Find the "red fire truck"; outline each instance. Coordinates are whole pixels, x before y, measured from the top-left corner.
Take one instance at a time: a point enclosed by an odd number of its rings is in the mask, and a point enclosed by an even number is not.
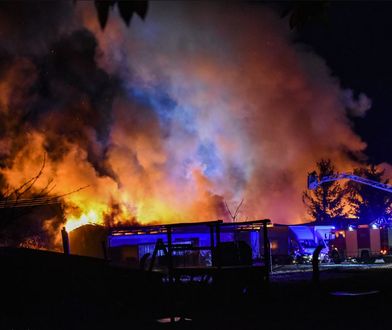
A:
[[[339,263],[345,260],[354,260],[360,262],[373,262],[378,259],[382,259],[386,262],[392,262],[392,228],[379,227],[375,225],[358,225],[355,229],[354,226],[349,226],[347,230],[335,230],[331,232],[331,237],[329,241],[330,252],[329,253],[331,258],[335,263]]]

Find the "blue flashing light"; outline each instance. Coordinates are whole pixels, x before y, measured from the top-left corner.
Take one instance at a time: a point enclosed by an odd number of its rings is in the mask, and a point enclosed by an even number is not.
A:
[[[115,247],[127,245],[154,244],[155,244],[158,239],[162,239],[165,244],[167,244],[167,233],[158,233],[156,234],[148,234],[126,235],[110,236],[110,247]],[[173,233],[172,236],[173,244],[180,242],[187,241],[194,239],[198,239],[199,243],[197,244],[200,246],[206,246],[210,245],[210,233],[195,232],[191,233]],[[222,242],[231,241],[235,238],[233,233],[221,233],[220,238]]]
[[[349,225],[348,229],[349,231],[353,231],[354,230],[353,226]]]
[[[377,224],[372,224],[372,229],[378,229],[378,228]]]

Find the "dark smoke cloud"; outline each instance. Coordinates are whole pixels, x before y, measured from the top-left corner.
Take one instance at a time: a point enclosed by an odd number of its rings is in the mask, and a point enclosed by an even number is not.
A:
[[[45,147],[48,153],[54,160],[59,159],[64,155],[65,142],[78,143],[88,154],[88,159],[94,167],[99,175],[108,175],[114,178],[114,174],[105,163],[110,127],[112,119],[111,108],[117,85],[116,79],[110,76],[96,65],[95,58],[97,54],[97,46],[94,35],[85,30],[81,30],[72,33],[52,44],[50,51],[39,63],[40,71],[40,102],[36,102],[34,124],[37,129],[44,132],[47,138]]]
[[[1,63],[2,67],[0,76],[4,82],[3,94],[8,91],[8,95],[3,95],[5,100],[1,106],[1,133],[3,149],[0,155],[2,166],[11,165],[14,154],[26,143],[26,133],[33,129],[45,134],[45,150],[53,161],[60,161],[67,152],[67,142],[79,144],[87,152],[89,160],[99,175],[116,176],[106,163],[106,156],[111,120],[111,108],[118,81],[96,66],[97,45],[94,35],[84,29],[71,32],[63,26],[69,23],[71,10],[64,4],[50,3],[46,5],[40,4],[28,15],[30,4],[20,3],[3,5],[1,15],[12,15],[2,24],[15,33],[12,38],[4,38],[8,41],[0,44],[3,56]],[[18,7],[22,8],[18,16],[16,15]],[[18,25],[19,20],[25,22],[22,26]],[[53,29],[47,28],[53,22]],[[18,47],[21,42],[24,47]],[[63,30],[68,32],[60,34]]]
[[[0,44],[2,49],[13,55],[19,56],[46,53],[51,43],[56,41],[59,36],[75,28],[77,25],[74,15],[74,7],[71,1],[2,1],[0,4]]]

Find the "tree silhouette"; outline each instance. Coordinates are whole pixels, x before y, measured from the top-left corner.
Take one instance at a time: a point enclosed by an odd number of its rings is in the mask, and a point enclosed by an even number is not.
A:
[[[354,210],[355,214],[360,220],[362,222],[370,222],[377,221],[382,223],[391,218],[392,198],[392,194],[354,181],[347,182],[347,186],[349,195],[349,200]],[[389,179],[384,179],[385,170],[380,170],[374,165],[369,165],[369,166],[358,168],[354,170],[354,174],[374,181],[387,184],[389,183]]]
[[[342,218],[347,216],[345,209],[346,202],[344,198],[346,191],[336,182],[328,182],[321,185],[312,191],[305,191],[303,194],[303,201],[307,209],[308,214],[317,222],[324,222],[329,220]],[[319,178],[335,174],[337,173],[330,159],[322,159],[317,164],[317,173]]]
[[[101,28],[104,29],[106,25],[109,16],[109,12],[113,9],[116,4],[120,15],[127,26],[129,26],[132,17],[134,13],[144,20],[146,16],[148,9],[148,1],[133,1],[105,0],[101,1],[99,0],[95,0],[95,6],[97,11],[98,19],[100,23]]]

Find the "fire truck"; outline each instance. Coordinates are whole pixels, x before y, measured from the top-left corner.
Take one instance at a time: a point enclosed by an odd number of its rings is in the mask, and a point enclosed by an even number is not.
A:
[[[374,224],[363,224],[356,227],[350,226],[345,230],[335,230],[331,232],[331,239],[329,240],[330,256],[333,262],[339,263],[345,260],[351,260],[368,263],[373,262],[378,259],[382,259],[386,262],[392,262],[392,228],[384,227],[379,227]]]
[[[381,226],[374,222],[369,224],[349,225],[347,229],[340,230],[336,229],[332,230],[327,240],[329,247],[329,254],[331,258],[335,263],[339,263],[345,260],[353,260],[363,262],[371,262],[381,258],[386,262],[392,262],[392,227],[385,225]],[[319,178],[316,172],[313,172],[308,175],[308,188],[314,190],[325,182],[329,182],[346,179],[358,182],[382,190],[392,193],[392,187],[391,185],[378,182],[349,173],[343,173]]]

